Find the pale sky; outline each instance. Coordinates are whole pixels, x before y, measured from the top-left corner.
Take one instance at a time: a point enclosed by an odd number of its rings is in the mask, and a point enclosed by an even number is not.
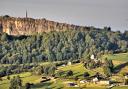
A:
[[[29,18],[30,17],[37,18],[45,18],[51,20],[72,24],[87,26],[93,26],[97,27],[102,28],[105,26],[109,26],[113,29],[111,30],[119,30],[123,32],[124,30],[128,30],[128,0],[0,0],[0,15],[7,15],[19,17],[25,17],[25,13],[27,9],[28,13]]]

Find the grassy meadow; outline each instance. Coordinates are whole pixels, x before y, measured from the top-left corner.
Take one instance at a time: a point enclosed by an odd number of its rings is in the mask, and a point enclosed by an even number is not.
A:
[[[14,75],[15,76],[19,75],[21,78],[23,82],[23,86],[26,84],[24,83],[30,82],[28,83],[32,83],[35,85],[31,87],[33,88],[31,89],[81,89],[78,87],[68,87],[65,82],[70,81],[77,82],[72,79],[69,79],[59,78],[55,80],[51,80],[44,83],[40,83],[39,80],[41,78],[41,74],[40,76],[38,75],[31,75],[33,74],[29,72],[25,72],[23,73],[10,75],[10,77],[11,79]],[[83,79],[83,74],[84,72],[88,72],[91,75],[95,74],[97,72],[103,73],[103,72],[102,68],[98,68],[90,70],[84,68],[83,64],[81,63],[76,63],[78,64],[67,65],[63,67],[62,66],[57,68],[59,69],[55,71],[57,72],[59,70],[65,71],[72,70],[74,74],[73,77],[77,76],[81,79]],[[109,59],[113,60],[114,64],[115,65],[117,66],[127,61],[128,61],[128,53],[119,53],[121,54],[107,55],[103,55],[103,58],[107,57]],[[9,80],[7,80],[7,76],[3,77],[2,76],[3,81],[0,81],[0,89],[8,89],[9,87]],[[107,89],[103,86],[99,87],[99,86],[92,85],[88,85],[84,84],[86,85],[80,87],[83,89]],[[122,73],[128,71],[128,66],[127,66],[123,68],[122,68],[120,72],[119,71],[118,75],[122,75]],[[123,86],[121,87],[115,87],[111,89],[128,89],[128,87]],[[41,65],[44,64],[44,63],[41,63]],[[49,64],[47,63],[49,62],[45,63],[46,64]]]
[[[32,75],[30,72],[26,72],[18,74],[10,75],[10,78],[13,78],[13,76],[20,76],[21,80],[22,78],[23,85],[24,87],[25,83],[29,82],[30,83],[36,83],[37,81],[35,80],[38,80],[41,76]],[[9,82],[11,81],[7,80],[7,76],[2,78],[3,80],[4,81],[0,81],[0,89],[8,89],[9,87]]]
[[[106,57],[111,60],[122,61],[128,61],[128,53],[121,53],[117,54],[107,54],[102,56],[102,58],[105,58]]]

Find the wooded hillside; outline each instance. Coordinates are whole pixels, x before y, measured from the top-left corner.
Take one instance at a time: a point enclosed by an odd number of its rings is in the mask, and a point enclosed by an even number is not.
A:
[[[90,30],[70,30],[58,32],[54,31],[53,32],[37,34],[29,36],[18,36],[20,37],[15,36],[11,36],[6,34],[7,33],[2,33],[0,36],[0,63],[8,64],[17,63],[19,64],[24,63],[28,63],[44,61],[52,61],[71,60],[79,59],[81,58],[86,59],[89,55],[94,54],[100,57],[101,54],[110,53],[124,52],[128,52],[128,31],[124,32],[124,33],[109,31],[104,29],[102,30],[98,30],[92,29],[92,31],[90,27]]]

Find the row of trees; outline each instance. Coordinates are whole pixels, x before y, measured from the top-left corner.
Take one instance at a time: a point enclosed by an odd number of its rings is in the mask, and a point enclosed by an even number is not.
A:
[[[24,87],[22,84],[22,81],[20,77],[19,76],[15,76],[10,80],[10,84],[9,89],[31,89],[31,83],[26,83]]]
[[[21,65],[16,64],[5,66],[0,66],[0,78],[4,76],[8,76],[12,74],[18,74],[22,72],[33,72],[33,74],[40,75],[44,74],[47,75],[54,75],[55,71],[57,66],[59,66],[67,64],[67,61],[58,61],[60,62],[55,62],[51,64],[51,63],[46,64],[48,65],[43,64],[45,65],[36,64],[38,63],[26,64],[19,64]],[[77,63],[80,61],[75,60],[73,61],[71,62],[73,63]]]
[[[112,61],[113,60],[108,60],[107,57],[104,61],[104,66],[103,67],[104,73],[107,77],[111,76],[114,71],[114,65]]]
[[[33,68],[39,66],[36,64],[25,64],[23,65],[16,65],[2,66],[0,68],[0,77],[12,75],[10,74],[18,74],[22,72],[34,71],[33,70]]]
[[[56,66],[53,64],[47,64],[49,65],[44,65],[40,66],[40,65],[34,68],[33,70],[33,74],[42,75],[43,74],[47,76],[53,76],[55,74]]]

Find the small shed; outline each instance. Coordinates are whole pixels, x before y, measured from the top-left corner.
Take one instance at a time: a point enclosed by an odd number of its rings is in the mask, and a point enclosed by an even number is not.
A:
[[[81,80],[80,83],[87,83],[87,81],[85,80]]]
[[[72,62],[70,61],[69,60],[68,65],[72,65]]]
[[[63,64],[62,67],[65,67],[67,65]]]
[[[96,77],[91,80],[94,82],[98,82],[100,80]]]
[[[90,57],[90,59],[95,59],[95,57],[93,53]]]
[[[125,75],[124,78],[127,79],[128,79],[128,75]]]

